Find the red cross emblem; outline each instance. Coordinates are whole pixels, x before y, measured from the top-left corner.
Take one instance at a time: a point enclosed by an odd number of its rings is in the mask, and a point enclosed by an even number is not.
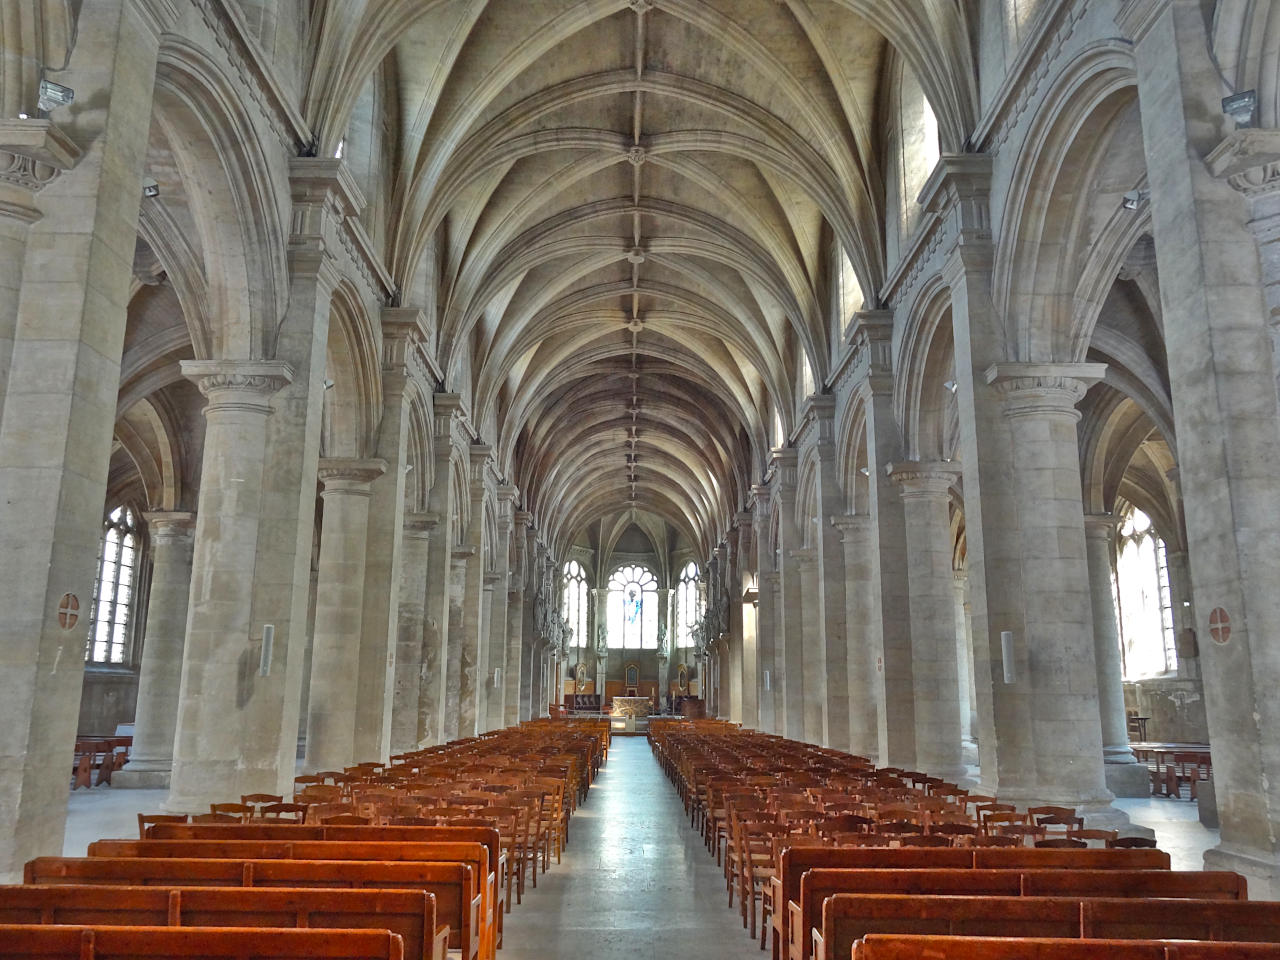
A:
[[[58,623],[63,629],[68,630],[74,628],[78,621],[80,605],[77,596],[71,593],[65,593],[60,600],[57,613]]]
[[[1231,633],[1230,620],[1228,613],[1221,607],[1217,607],[1210,613],[1209,622],[1210,633],[1214,641],[1219,644],[1225,644],[1229,641]]]

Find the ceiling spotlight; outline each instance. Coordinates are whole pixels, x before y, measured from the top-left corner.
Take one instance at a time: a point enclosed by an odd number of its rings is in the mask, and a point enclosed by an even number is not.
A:
[[[142,195],[147,198],[154,198],[158,196],[160,192],[159,185],[155,179],[148,177],[143,180],[142,189]]]
[[[331,379],[327,378],[323,380],[323,387],[326,391],[331,389],[335,386],[335,382]]]
[[[29,115],[24,112],[18,112],[18,119],[22,119],[24,120],[29,119]]]
[[[1252,128],[1255,124],[1255,114],[1258,100],[1256,90],[1251,89],[1228,96],[1221,101],[1223,113],[1232,119],[1237,129]]]
[[[870,470],[868,466],[863,466],[859,469],[859,473],[864,477],[870,477]]]
[[[40,80],[38,92],[38,105],[41,110],[48,112],[60,106],[70,105],[75,99],[75,91],[70,87],[47,80]]]
[[[404,465],[403,471],[406,475],[414,470],[414,465],[410,463]]]
[[[1125,193],[1122,197],[1121,207],[1126,210],[1136,210],[1140,204],[1149,197],[1149,190],[1132,190]]]
[[[944,388],[953,394],[957,393],[958,387],[958,383],[954,380],[948,380],[943,383]]]

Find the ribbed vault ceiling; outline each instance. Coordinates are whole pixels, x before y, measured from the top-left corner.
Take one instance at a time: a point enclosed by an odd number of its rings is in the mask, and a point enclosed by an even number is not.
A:
[[[552,544],[566,544],[590,523],[629,507],[664,518],[704,550],[716,542],[768,455],[775,409],[789,430],[805,363],[819,385],[833,362],[828,278],[830,243],[842,246],[864,291],[877,291],[884,276],[882,136],[876,133],[887,56],[897,47],[937,102],[963,101],[969,91],[949,81],[950,47],[932,37],[963,36],[952,2],[862,0],[458,0],[365,4],[359,17],[330,4],[324,28],[335,35],[345,15],[354,55],[316,80],[313,103],[352,103],[342,78],[359,70],[359,56],[379,56],[379,36],[396,35],[385,65],[403,118],[389,257],[404,289],[429,285],[436,293],[442,361],[469,398],[476,423],[495,438],[502,468],[516,482]],[[945,144],[964,126],[939,114]]]

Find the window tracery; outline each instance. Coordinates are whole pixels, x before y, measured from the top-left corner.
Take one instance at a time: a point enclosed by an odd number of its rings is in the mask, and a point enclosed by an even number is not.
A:
[[[587,618],[588,610],[588,590],[585,571],[577,561],[571,560],[565,564],[563,575],[562,606],[561,614],[573,632],[572,646],[580,648],[586,646],[588,642]]]
[[[1125,679],[1136,679],[1161,675],[1176,670],[1177,662],[1166,547],[1165,542],[1157,533],[1150,517],[1138,508],[1130,508],[1123,516],[1116,540],[1116,572],[1113,587]]]
[[[99,556],[99,565],[91,610],[89,635],[86,644],[85,659],[89,664],[123,664],[127,662],[129,647],[128,638],[136,580],[139,538],[135,514],[130,508],[121,506],[112,511],[105,521]]]
[[[608,611],[608,645],[610,649],[657,649],[657,581],[653,573],[643,566],[629,565],[618,569],[610,578],[607,597]]]
[[[690,561],[682,571],[676,594],[676,648],[687,648],[694,646],[693,627],[703,616],[703,605],[700,595],[699,568],[695,562]]]

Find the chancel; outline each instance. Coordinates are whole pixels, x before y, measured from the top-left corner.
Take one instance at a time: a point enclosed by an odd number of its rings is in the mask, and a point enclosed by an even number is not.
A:
[[[1017,953],[974,933],[1054,940],[1018,956],[1075,950],[1167,960],[1159,940],[1268,940],[1265,909],[1231,901],[1280,899],[1280,13],[1265,0],[7,0],[0,30],[0,884],[0,956],[185,955],[157,922],[378,919],[375,893],[330,900],[182,892],[203,876],[221,888],[410,885],[419,900],[387,896],[385,924],[329,939],[326,956],[627,954],[643,948],[718,959],[772,946],[776,960]],[[932,871],[915,895],[1071,900],[1048,908],[977,903],[981,931],[945,903],[923,903],[913,928],[888,898],[912,893],[863,874]],[[211,956],[311,956],[317,931],[272,928],[279,937],[191,939]],[[145,893],[91,893],[92,885],[177,890],[164,911]],[[1191,899],[1181,927],[1158,899]],[[1153,901],[1123,919],[1121,895]]]

